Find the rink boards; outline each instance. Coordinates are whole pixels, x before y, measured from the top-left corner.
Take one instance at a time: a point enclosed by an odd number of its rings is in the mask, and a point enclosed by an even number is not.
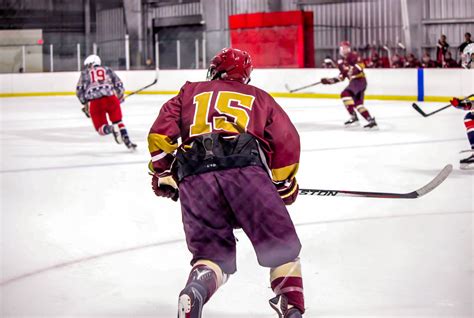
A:
[[[474,70],[453,69],[366,69],[368,84],[366,99],[413,101],[447,101],[454,96],[466,96],[474,92]],[[338,75],[338,70],[334,69],[256,69],[252,74],[251,84],[261,88],[278,97],[323,98],[338,98],[347,81],[333,85],[318,85],[292,94],[286,89],[285,85],[292,89],[304,86],[318,81],[323,77],[334,77]],[[58,72],[48,73],[0,74],[0,97],[46,96],[74,95],[76,83],[79,77],[79,72]],[[117,71],[118,75],[121,77],[128,92],[136,90],[151,83],[158,75],[158,84],[140,93],[149,94],[175,94],[186,81],[200,81],[205,80],[206,70],[149,70],[147,71]]]

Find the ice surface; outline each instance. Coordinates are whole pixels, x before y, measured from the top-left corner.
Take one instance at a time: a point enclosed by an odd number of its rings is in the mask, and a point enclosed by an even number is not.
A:
[[[179,204],[155,197],[150,188],[146,135],[162,104],[169,96],[132,96],[123,106],[124,121],[139,149],[132,154],[122,145],[115,144],[111,136],[99,137],[73,97],[0,98],[1,138],[1,317],[175,317],[177,297],[187,278],[190,256],[184,241]],[[425,119],[412,109],[409,102],[368,101],[367,106],[379,122],[380,130],[346,129],[341,126],[348,116],[340,100],[279,99],[299,130],[302,143],[301,164],[298,179],[301,187],[392,192],[409,192],[425,184],[446,164],[453,163],[456,169],[445,182],[426,196],[413,200],[372,199],[339,197],[301,197],[289,209],[303,244],[302,260],[308,317],[473,317],[473,244],[474,172],[458,170],[459,150],[468,149],[462,111],[450,109]],[[237,231],[239,270],[205,307],[206,318],[275,317],[267,302],[272,296],[267,269],[258,266],[252,247],[242,232]],[[430,112],[443,104],[421,104],[422,108]]]

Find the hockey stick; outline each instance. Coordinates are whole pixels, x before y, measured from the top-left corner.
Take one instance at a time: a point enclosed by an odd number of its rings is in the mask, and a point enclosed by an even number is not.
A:
[[[413,199],[418,198],[430,192],[441,184],[449,175],[452,172],[453,168],[451,164],[449,164],[440,171],[436,177],[427,184],[417,190],[407,193],[393,193],[373,192],[357,191],[335,190],[306,189],[300,189],[299,192],[300,195],[333,196],[341,196],[362,197],[379,198],[402,199]]]
[[[154,85],[158,82],[158,68],[156,71],[156,75],[155,79],[152,83],[145,86],[137,90],[132,92],[124,97],[124,99],[129,97],[142,91]]]
[[[158,80],[156,77],[155,79],[152,83],[145,86],[137,90],[132,92],[124,97],[125,98],[127,98],[144,90],[156,84]]]
[[[315,86],[321,83],[322,82],[315,82],[317,83],[313,83],[299,88],[294,89],[290,89],[288,85],[289,84],[285,84],[285,88],[291,93],[302,90],[306,88],[308,88],[314,86]]]
[[[443,107],[439,109],[429,113],[425,113],[416,103],[413,103],[412,106],[414,109],[424,117],[428,117],[432,115],[450,107],[452,107],[452,105],[451,104],[444,106]]]
[[[429,113],[425,113],[416,103],[413,103],[412,106],[414,109],[424,117],[428,117],[443,110],[448,108],[452,106],[451,104],[444,106],[441,108]],[[473,94],[469,96],[462,99],[464,100],[469,99],[469,98],[474,97],[474,94]]]

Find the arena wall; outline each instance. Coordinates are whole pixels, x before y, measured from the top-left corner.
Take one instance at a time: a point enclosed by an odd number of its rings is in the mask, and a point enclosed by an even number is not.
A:
[[[412,69],[367,69],[368,88],[366,94],[367,99],[419,101],[447,101],[453,96],[466,96],[474,93],[474,70],[456,69],[426,69],[422,70]],[[251,84],[266,90],[277,97],[312,98],[337,98],[348,81],[332,85],[319,85],[290,94],[285,87],[285,85],[292,89],[307,85],[318,81],[323,77],[333,77],[338,75],[337,69],[257,69],[253,72]],[[0,97],[43,96],[66,95],[74,95],[76,83],[79,77],[79,72],[59,72],[53,73],[0,74]],[[185,81],[196,81],[205,80],[206,70],[160,70],[158,74],[158,83],[141,93],[148,94],[175,94]],[[154,81],[157,72],[151,71],[120,71],[116,73],[121,77],[128,92],[136,90]]]

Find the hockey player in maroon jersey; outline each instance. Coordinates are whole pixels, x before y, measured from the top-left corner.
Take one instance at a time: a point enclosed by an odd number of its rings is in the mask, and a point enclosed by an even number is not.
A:
[[[124,92],[123,83],[113,70],[105,66],[101,66],[101,60],[99,56],[95,55],[90,55],[85,59],[84,64],[85,68],[81,73],[76,89],[76,95],[80,101],[84,106],[82,109],[86,116],[91,118],[96,131],[101,135],[113,134],[116,142],[121,144],[123,141],[127,148],[135,150],[136,146],[130,139],[126,128],[122,121],[122,115],[120,101],[123,97]],[[108,124],[107,115],[112,123]]]
[[[378,126],[376,122],[364,105],[364,96],[367,85],[367,83],[363,69],[364,67],[363,63],[358,63],[358,54],[351,51],[350,43],[347,41],[342,41],[340,48],[340,54],[342,58],[337,61],[340,72],[339,76],[334,78],[322,78],[321,80],[322,84],[334,84],[349,78],[349,85],[341,92],[341,98],[345,106],[351,117],[348,121],[344,122],[345,126],[358,125],[359,121],[355,110],[369,122],[363,128],[374,128]]]
[[[285,112],[268,93],[249,84],[252,67],[251,59],[247,52],[227,47],[212,58],[208,72],[208,81],[198,82],[186,82],[177,95],[164,104],[147,137],[151,155],[152,185],[155,195],[181,200],[182,218],[188,248],[193,256],[191,263],[192,268],[186,285],[179,295],[178,318],[200,318],[203,306],[236,269],[236,240],[233,233],[233,228],[242,228],[252,243],[260,265],[270,268],[270,279],[272,288],[276,295],[269,302],[280,318],[300,318],[304,312],[303,288],[299,256],[301,245],[285,205],[292,204],[297,198],[298,186],[295,176],[298,169],[300,150],[300,143],[298,133]],[[183,142],[178,146],[178,137]]]

